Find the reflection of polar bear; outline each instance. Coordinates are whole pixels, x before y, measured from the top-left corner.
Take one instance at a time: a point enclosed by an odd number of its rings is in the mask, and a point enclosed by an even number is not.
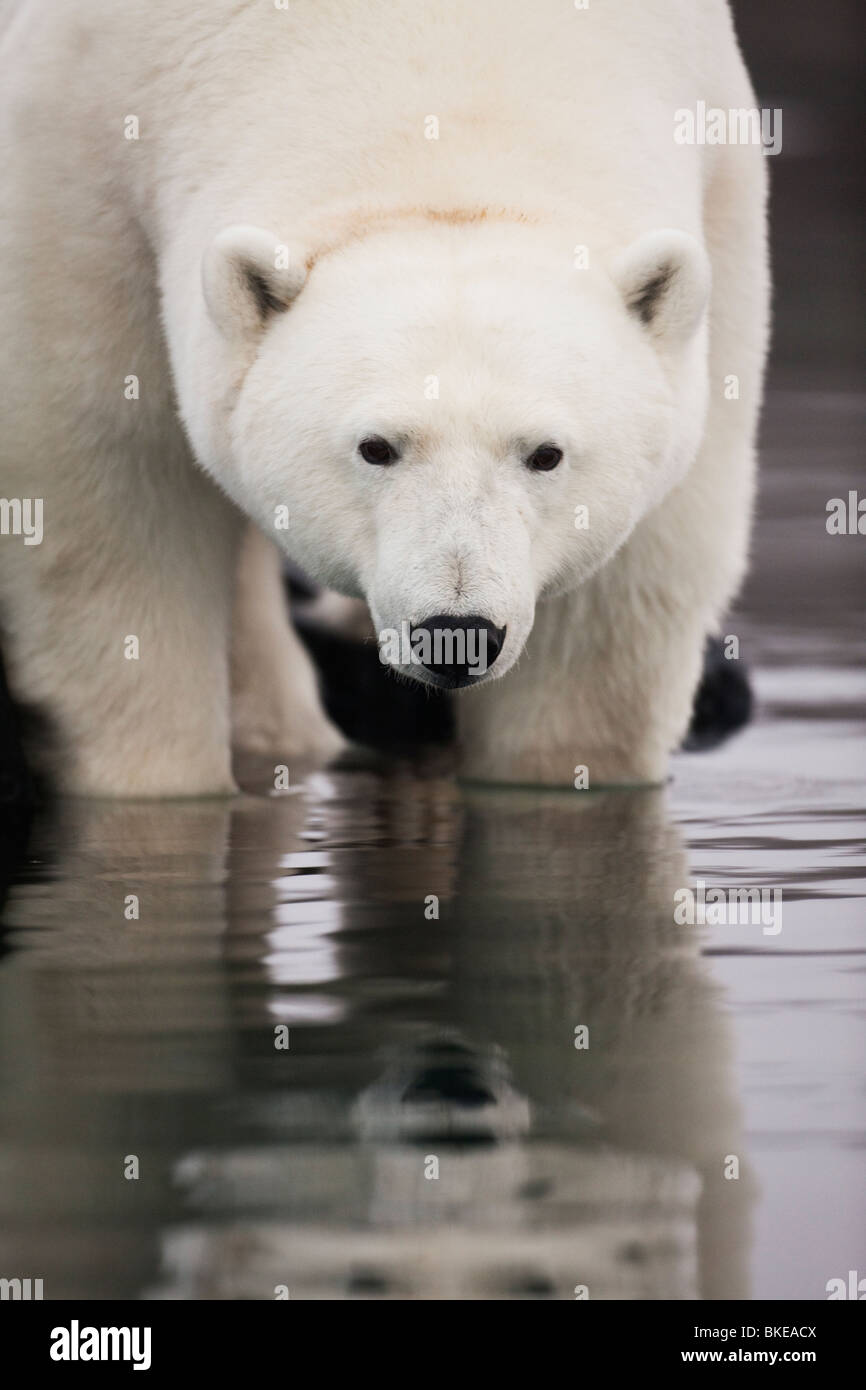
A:
[[[268,1298],[283,1285],[293,1298],[573,1297],[579,1284],[594,1298],[746,1298],[751,1188],[731,1078],[727,1027],[692,934],[673,922],[673,891],[687,877],[682,847],[657,791],[584,797],[508,791],[466,794],[449,826],[453,853],[442,854],[442,806],[424,828],[410,821],[399,781],[362,786],[372,810],[369,840],[360,849],[344,844],[351,779],[334,778],[334,795],[319,806],[320,851],[297,856],[298,879],[278,878],[279,853],[258,860],[257,912],[271,908],[280,958],[267,960],[273,991],[260,1002],[264,1026],[309,996],[305,934],[317,924],[316,875],[326,874],[329,899],[341,905],[339,926],[330,922],[332,997],[344,1010],[319,1032],[293,1032],[293,1051],[267,1068],[268,1085],[255,1096],[240,1145],[196,1148],[180,1157],[174,1174],[187,1203],[185,1219],[164,1233],[161,1297]],[[227,956],[250,961],[250,899],[228,907]],[[262,842],[267,820],[254,814],[231,833],[241,862]],[[440,919],[427,922],[420,907],[428,890],[440,894]],[[742,1160],[740,1180],[725,1179],[725,1159],[732,1153]],[[402,856],[411,865],[391,890],[388,868]],[[574,1027],[589,1028],[589,1047],[574,1049]],[[243,977],[243,999],[254,1000],[249,963]],[[381,897],[372,895],[377,862]]]
[[[695,931],[673,922],[673,891],[688,879],[681,845],[658,790],[596,794],[458,788],[449,780],[422,782],[370,769],[315,776],[298,795],[155,803],[66,800],[59,824],[33,848],[60,847],[50,874],[16,887],[10,902],[11,951],[0,974],[0,1028],[18,1063],[0,1077],[0,1102],[10,1122],[0,1206],[0,1266],[39,1271],[48,1297],[135,1297],[146,1287],[170,1296],[271,1298],[281,1283],[296,1297],[570,1297],[585,1283],[591,1298],[745,1297],[750,1191],[724,1013],[698,952]],[[141,1158],[142,1183],[120,1177],[128,1153]],[[739,1181],[723,1177],[728,1153],[742,1157]],[[290,1025],[291,1047],[277,1051],[274,1026]],[[573,1046],[578,1025],[589,1028],[587,1049]],[[428,896],[439,898],[439,918],[424,915]],[[438,1179],[426,1176],[428,1157],[438,1160]]]
[[[579,11],[559,0],[447,0],[425,9],[389,1],[298,0],[286,9],[260,4],[118,6],[108,1],[22,3],[5,35],[2,120],[7,216],[2,262],[4,492],[44,500],[44,543],[0,547],[13,689],[54,709],[67,740],[66,784],[83,792],[166,794],[230,789],[229,647],[234,625],[237,740],[259,750],[337,746],[283,612],[274,556],[253,544],[232,611],[238,507],[323,584],[366,598],[393,663],[430,684],[458,686],[490,674],[460,709],[465,768],[487,778],[568,783],[576,762],[588,764],[593,782],[657,779],[686,725],[703,642],[742,573],[751,501],[752,445],[765,341],[766,286],[762,156],[755,146],[685,146],[674,141],[675,111],[691,100],[744,108],[753,101],[723,0],[624,0]]]

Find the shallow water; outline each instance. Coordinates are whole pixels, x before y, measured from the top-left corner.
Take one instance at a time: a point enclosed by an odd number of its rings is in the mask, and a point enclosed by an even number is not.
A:
[[[0,979],[0,1275],[43,1278],[45,1297],[269,1298],[283,1285],[292,1297],[571,1298],[585,1285],[591,1298],[824,1298],[827,1280],[864,1267],[864,1118],[864,673],[851,644],[860,622],[857,537],[827,538],[823,502],[848,483],[854,455],[843,408],[839,453],[817,478],[802,441],[823,429],[821,398],[777,404],[754,577],[735,623],[756,681],[759,716],[744,734],[712,754],[678,756],[667,789],[623,792],[557,792],[464,786],[374,758],[302,778],[285,795],[256,795],[256,768],[245,769],[246,795],[233,802],[70,804],[37,827],[6,908]],[[673,895],[700,878],[710,886],[782,888],[782,927],[677,925]]]

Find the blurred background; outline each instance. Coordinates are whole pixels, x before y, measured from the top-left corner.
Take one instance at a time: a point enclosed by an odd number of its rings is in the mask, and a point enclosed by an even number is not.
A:
[[[751,72],[759,106],[783,109],[783,153],[768,160],[771,180],[770,218],[774,285],[774,327],[762,441],[761,500],[752,571],[739,607],[746,617],[763,612],[770,624],[807,631],[819,662],[824,624],[838,622],[840,608],[849,605],[858,622],[851,634],[850,660],[862,661],[864,583],[863,550],[855,537],[825,537],[822,524],[827,500],[857,486],[863,494],[864,392],[866,357],[864,331],[864,209],[866,205],[866,99],[861,74],[866,14],[857,0],[834,0],[818,7],[805,0],[785,2],[734,0],[733,8],[742,49]],[[796,537],[788,523],[809,518],[816,524]],[[776,650],[773,634],[768,632],[765,656]]]
[[[784,109],[783,155],[771,159],[771,220],[775,289],[775,331],[772,381],[793,371],[805,368],[814,384],[862,387],[864,367],[863,299],[864,283],[864,204],[866,197],[866,108],[862,70],[866,13],[857,0],[831,0],[817,7],[808,0],[732,0],[741,46],[753,79],[759,106]]]

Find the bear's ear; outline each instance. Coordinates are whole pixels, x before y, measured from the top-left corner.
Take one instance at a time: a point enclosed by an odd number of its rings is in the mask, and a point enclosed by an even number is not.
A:
[[[652,232],[638,239],[613,262],[612,273],[629,311],[659,340],[675,345],[686,342],[696,329],[708,302],[711,279],[709,260],[703,249],[693,237],[679,230],[666,229]]]
[[[257,335],[274,314],[285,311],[300,292],[306,280],[307,268],[303,257],[297,250],[282,243],[272,234],[257,226],[231,226],[218,234],[204,255],[202,266],[202,284],[205,301],[211,317],[227,338],[248,339]]]

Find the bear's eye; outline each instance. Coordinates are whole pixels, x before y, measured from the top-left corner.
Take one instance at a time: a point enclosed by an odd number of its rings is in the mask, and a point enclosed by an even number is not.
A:
[[[359,452],[364,460],[372,465],[385,466],[397,461],[399,454],[396,448],[381,436],[369,436],[361,441],[359,445]]]
[[[537,447],[526,460],[526,465],[533,471],[549,471],[555,468],[563,458],[563,450],[552,444],[546,443]]]

